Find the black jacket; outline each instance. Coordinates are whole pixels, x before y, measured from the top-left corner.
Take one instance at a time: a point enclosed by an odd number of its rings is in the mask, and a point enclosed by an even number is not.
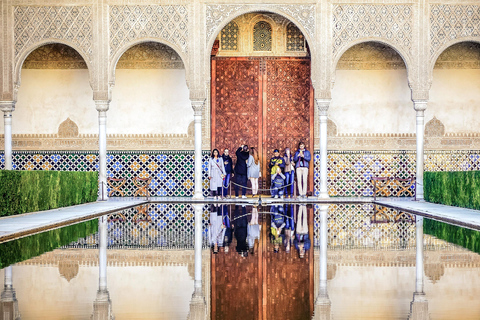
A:
[[[241,147],[237,149],[236,154],[237,159],[236,162],[235,168],[234,170],[236,174],[247,175],[247,166],[246,161],[248,160],[249,156],[249,152],[245,151],[244,152]]]

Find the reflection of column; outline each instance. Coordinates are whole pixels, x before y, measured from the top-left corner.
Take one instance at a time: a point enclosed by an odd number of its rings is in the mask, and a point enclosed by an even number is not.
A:
[[[424,200],[423,183],[424,159],[424,112],[427,107],[427,100],[414,100],[414,108],[416,111],[416,196],[418,200]]]
[[[203,194],[202,187],[203,183],[202,172],[202,113],[205,101],[206,100],[193,100],[192,103],[192,107],[194,111],[194,134],[195,139],[194,164],[194,199],[203,199]]]
[[[4,152],[5,166],[5,170],[12,170],[12,131],[11,127],[12,123],[12,113],[15,108],[15,102],[11,101],[0,101],[0,108],[4,114]]]
[[[106,100],[95,100],[96,108],[98,112],[99,122],[99,200],[106,200],[108,196],[107,191],[107,163],[106,159],[107,155],[106,129],[106,125],[107,117],[106,113],[108,110],[110,101]]]
[[[320,249],[319,266],[320,270],[319,277],[319,290],[317,298],[315,303],[313,319],[317,320],[324,319],[326,320],[331,318],[331,302],[328,295],[327,284],[327,251],[328,239],[327,235],[328,229],[327,223],[328,205],[320,205]]]
[[[94,308],[92,316],[92,320],[109,319],[115,319],[112,310],[112,304],[110,299],[108,290],[107,285],[107,230],[107,214],[99,218],[99,288],[97,292],[96,298],[94,302]]]
[[[317,105],[319,111],[320,129],[320,191],[319,198],[328,198],[327,177],[327,113],[330,103],[331,99],[316,99]]]
[[[413,295],[413,299],[410,306],[410,311],[408,319],[417,320],[425,320],[429,319],[428,308],[428,301],[424,292],[423,293],[424,285],[424,275],[423,271],[424,269],[423,238],[423,217],[416,216],[416,274],[415,291]]]
[[[0,314],[1,318],[5,320],[20,320],[20,314],[18,308],[18,302],[16,298],[15,290],[13,289],[12,272],[12,265],[4,269],[4,289],[1,294]]]
[[[195,254],[194,291],[190,304],[190,308],[189,313],[187,319],[190,320],[202,320],[206,319],[207,311],[205,297],[203,293],[202,282],[202,249],[203,241],[202,237],[203,229],[202,223],[203,209],[203,204],[194,204],[195,218],[195,239],[194,250]]]

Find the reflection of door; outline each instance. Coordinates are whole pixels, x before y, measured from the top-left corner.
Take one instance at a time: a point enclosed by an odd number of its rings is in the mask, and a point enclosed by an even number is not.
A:
[[[228,147],[232,154],[242,143],[257,147],[261,155],[262,167],[262,175],[266,177],[268,160],[273,156],[273,149],[278,148],[283,155],[284,147],[290,147],[293,153],[296,149],[299,141],[304,141],[309,149],[313,152],[313,111],[313,91],[310,78],[310,58],[238,57],[232,58],[212,57],[212,148],[224,149]],[[313,183],[313,170],[310,170],[309,188],[311,192]]]

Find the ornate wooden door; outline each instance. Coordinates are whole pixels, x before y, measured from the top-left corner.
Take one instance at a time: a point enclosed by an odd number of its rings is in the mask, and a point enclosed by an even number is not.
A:
[[[304,141],[310,151],[313,151],[313,111],[313,91],[310,78],[310,58],[237,57],[233,58],[212,57],[212,113],[211,124],[212,148],[217,148],[221,151],[225,148],[231,150],[233,159],[235,150],[242,144],[246,144],[257,147],[261,156],[262,177],[268,177],[268,161],[273,155],[273,149],[278,148],[282,154],[287,146],[295,153],[299,141]],[[310,172],[309,191],[313,191],[313,168]]]

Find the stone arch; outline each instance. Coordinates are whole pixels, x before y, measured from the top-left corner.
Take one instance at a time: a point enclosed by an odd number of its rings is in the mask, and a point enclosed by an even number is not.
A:
[[[454,39],[448,42],[443,45],[435,52],[430,61],[430,64],[428,68],[429,82],[431,83],[433,79],[433,71],[436,63],[441,54],[450,47],[460,43],[467,42],[472,42],[480,44],[480,39],[477,37],[467,37],[463,38],[460,38]]]
[[[210,55],[211,49],[217,36],[226,25],[231,21],[245,14],[250,13],[260,13],[265,12],[277,14],[287,19],[298,27],[304,35],[307,42],[311,50],[313,50],[314,42],[310,35],[303,24],[292,16],[277,8],[264,5],[259,6],[242,8],[236,11],[232,15],[227,17],[220,22],[211,34],[209,39],[207,39],[206,53],[208,57],[207,61],[210,61]],[[312,57],[315,54],[312,52]]]
[[[179,47],[171,42],[163,40],[163,39],[147,37],[148,38],[140,38],[126,43],[121,47],[117,51],[113,56],[109,68],[109,78],[110,83],[115,84],[115,73],[117,64],[119,60],[125,52],[134,46],[142,43],[153,42],[163,44],[173,49],[180,57],[185,66],[186,74],[186,81],[188,87],[189,79],[189,73],[190,75],[187,56],[185,55]]]
[[[393,49],[402,59],[405,65],[407,72],[407,79],[410,84],[409,78],[412,73],[413,65],[412,60],[410,55],[402,49],[397,47],[395,44],[385,39],[379,38],[362,38],[351,42],[346,46],[336,53],[333,59],[332,67],[333,73],[332,82],[334,81],[335,73],[340,59],[346,51],[355,46],[362,43],[371,42],[375,42],[383,44]]]
[[[21,82],[21,73],[22,67],[27,57],[35,50],[45,45],[59,43],[70,47],[76,51],[83,59],[86,63],[89,74],[90,81],[90,85],[92,84],[93,74],[93,70],[91,61],[86,57],[88,57],[78,46],[71,42],[66,40],[60,39],[48,39],[35,43],[30,46],[26,48],[20,53],[16,62],[15,61],[14,78],[14,82],[16,90],[17,91],[20,86]],[[16,91],[14,95],[16,96]]]

